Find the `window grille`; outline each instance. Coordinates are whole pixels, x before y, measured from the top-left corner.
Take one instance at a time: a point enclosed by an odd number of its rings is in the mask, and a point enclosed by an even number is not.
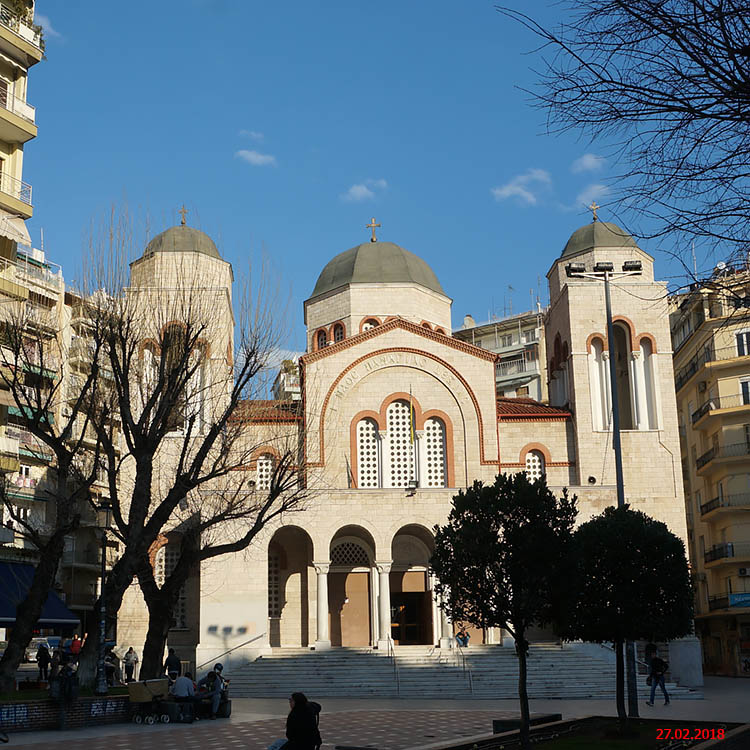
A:
[[[277,618],[281,616],[280,577],[280,555],[276,552],[270,552],[268,562],[268,616]]]
[[[355,542],[343,542],[335,547],[331,553],[331,565],[347,567],[370,567],[370,562],[369,557],[365,549],[360,545]]]
[[[257,474],[256,485],[257,489],[264,490],[270,489],[273,472],[273,457],[268,454],[264,454],[257,459]]]
[[[161,588],[164,584],[167,577],[171,574],[178,562],[180,555],[180,543],[168,543],[160,548],[157,552],[154,567],[154,575],[157,585]],[[174,623],[171,628],[178,629],[187,629],[187,603],[186,588],[184,583],[180,590],[174,610],[172,614]]]
[[[344,338],[344,327],[340,324],[336,324],[334,328],[333,334],[334,342],[341,342]]]
[[[442,421],[436,418],[430,418],[425,422],[424,437],[426,444],[426,487],[446,487],[445,452],[445,429]]]
[[[376,423],[371,419],[364,419],[357,424],[357,457],[358,487],[363,488],[376,488],[380,486],[379,476],[378,431]]]
[[[526,475],[530,482],[533,482],[542,477],[545,472],[544,461],[542,454],[538,451],[534,450],[526,454]]]
[[[414,445],[411,438],[412,424],[410,417],[411,406],[405,401],[395,401],[389,405],[387,412],[387,420],[389,463],[389,487],[408,487],[415,478],[414,451]]]
[[[317,333],[317,348],[320,349],[325,348],[327,344],[327,335],[325,331],[322,330]]]

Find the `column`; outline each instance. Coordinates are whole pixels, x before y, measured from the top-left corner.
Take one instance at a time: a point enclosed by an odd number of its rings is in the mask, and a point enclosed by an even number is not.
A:
[[[379,592],[378,581],[378,572],[376,568],[372,567],[369,574],[370,580],[370,589],[371,593],[370,600],[370,619],[372,635],[371,642],[371,646],[377,646],[379,635],[378,590]]]
[[[378,607],[379,617],[379,631],[378,648],[384,650],[388,650],[388,641],[391,635],[391,618],[390,585],[389,578],[392,562],[376,562],[375,564],[378,571],[379,585]]]
[[[441,628],[440,649],[449,649],[454,646],[454,642],[451,625],[444,609],[440,608],[440,618]]]
[[[429,575],[429,589],[431,593],[432,632],[432,644],[438,644],[442,636],[441,619],[440,621],[441,614],[437,594],[435,590],[435,578],[433,575]]]
[[[606,431],[612,429],[612,386],[610,374],[609,358],[610,354],[608,350],[602,353],[602,366],[604,370],[603,375],[604,391],[605,397],[604,401],[605,405],[605,418],[603,427]]]
[[[633,366],[631,371],[634,378],[634,389],[637,408],[638,421],[637,426],[639,430],[645,430],[649,429],[648,409],[644,365],[644,360],[641,351],[633,351],[631,357]]]
[[[330,649],[331,645],[329,631],[328,579],[327,579],[330,563],[325,563],[313,562],[317,575],[317,638],[315,642],[315,650],[325,650]]]

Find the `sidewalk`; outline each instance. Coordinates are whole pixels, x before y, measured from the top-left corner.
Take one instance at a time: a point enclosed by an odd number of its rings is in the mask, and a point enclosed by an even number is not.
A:
[[[329,699],[315,695],[310,697],[322,703],[321,729],[326,745],[330,748],[335,744],[370,744],[380,750],[394,750],[443,738],[491,731],[491,719],[518,715],[518,701],[464,700]],[[49,750],[64,750],[73,740],[78,750],[118,750],[137,746],[139,750],[197,750],[207,743],[263,750],[273,739],[283,736],[288,704],[284,699],[241,699],[233,701],[233,714],[230,720],[202,721],[192,725],[174,724],[149,727],[123,724],[59,732],[25,732],[11,735],[11,746],[43,747]],[[676,701],[665,708],[659,700],[654,708],[647,707],[645,688],[639,700],[641,716],[692,721],[747,722],[750,715],[750,680],[708,677],[704,690],[705,700]],[[557,700],[532,700],[531,713],[562,713],[564,719],[595,715],[616,715],[615,701]]]

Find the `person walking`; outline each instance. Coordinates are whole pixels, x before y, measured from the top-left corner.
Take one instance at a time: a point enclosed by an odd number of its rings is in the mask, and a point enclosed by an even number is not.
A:
[[[650,700],[645,704],[652,707],[654,703],[656,689],[659,685],[664,695],[664,705],[670,705],[670,698],[665,686],[665,674],[668,670],[668,663],[657,656],[657,647],[653,644],[648,644],[646,648],[646,657],[649,667],[649,673],[646,684],[651,686]]]
[[[48,672],[51,660],[51,658],[48,647],[43,643],[39,645],[36,656],[39,673],[39,681],[47,681],[49,676]]]
[[[132,646],[131,645],[123,658],[125,673],[126,683],[132,682],[134,678],[134,674],[135,668],[139,660],[137,655]]]
[[[78,634],[75,633],[71,642],[70,647],[71,662],[74,664],[78,664],[79,657],[83,646],[84,646],[87,635],[88,634],[84,634],[83,640],[80,639]]]
[[[171,671],[175,671],[179,676],[181,673],[181,662],[178,656],[177,656],[174,648],[169,648],[167,657],[164,664],[164,673],[168,675]]]

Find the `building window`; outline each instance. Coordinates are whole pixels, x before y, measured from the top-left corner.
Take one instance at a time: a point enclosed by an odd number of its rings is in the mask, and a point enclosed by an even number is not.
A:
[[[269,552],[268,567],[268,617],[277,618],[281,616],[280,577],[280,555],[276,552]]]
[[[161,588],[176,566],[180,557],[180,543],[175,542],[164,545],[157,551],[154,568],[156,584]],[[173,614],[173,623],[170,629],[187,629],[187,599],[184,583],[180,590]]]
[[[523,339],[524,343],[531,343],[537,341],[537,329],[531,329],[523,332]]]
[[[446,487],[445,427],[441,419],[431,418],[425,421],[424,429],[425,461],[424,481],[423,486],[430,487]]]
[[[634,414],[633,392],[631,374],[631,350],[630,331],[620,323],[614,323],[614,350],[610,349],[610,355],[615,358],[615,365],[616,385],[620,417],[620,428],[624,430],[636,429],[636,422]]]
[[[317,334],[316,341],[317,349],[324,349],[327,345],[327,336],[326,331],[320,330]]]
[[[500,337],[500,341],[501,347],[505,348],[512,346],[514,342],[514,338],[512,334],[508,334]]]
[[[271,482],[273,474],[274,468],[273,456],[269,454],[263,454],[257,459],[256,468],[256,487],[260,490],[269,490],[271,486]]]
[[[376,319],[370,318],[366,319],[362,325],[362,331],[369,330],[378,326],[380,324]]]
[[[368,418],[360,421],[357,426],[357,462],[358,484],[359,488],[376,488],[380,486],[380,467],[378,427],[374,420]]]
[[[344,340],[345,335],[344,332],[344,328],[342,324],[335,324],[333,331],[333,339],[335,343],[337,343]]]
[[[743,379],[740,382],[742,400],[742,404],[746,405],[750,404],[750,380]]]
[[[743,331],[743,332],[736,334],[736,338],[737,352],[738,356],[744,356],[750,354],[750,331]]]
[[[541,452],[536,450],[532,450],[527,453],[525,461],[525,470],[528,481],[533,482],[541,478],[545,472],[544,458]]]
[[[515,393],[516,397],[528,397],[529,395],[529,390],[528,386],[525,386],[517,388]]]
[[[409,487],[416,480],[415,472],[414,416],[413,410],[407,402],[399,400],[390,404],[387,410],[387,438],[389,465],[388,487]]]

